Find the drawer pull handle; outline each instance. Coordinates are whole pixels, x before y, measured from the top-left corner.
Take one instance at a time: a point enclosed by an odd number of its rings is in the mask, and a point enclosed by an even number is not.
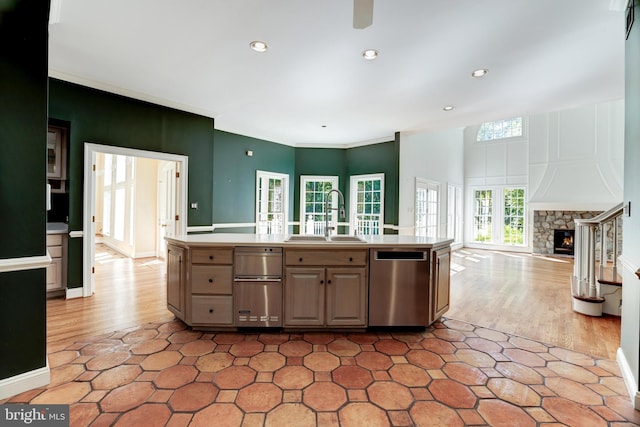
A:
[[[332,283],[331,280],[328,280],[327,283],[330,284]]]
[[[211,278],[209,278],[208,281],[209,283],[213,283],[213,279]]]
[[[351,258],[350,256],[349,261],[352,262],[353,260],[352,256]]]
[[[302,262],[303,260],[303,259],[301,256],[299,259],[299,262]]]
[[[213,260],[214,258],[213,254],[212,256],[211,254],[209,257],[210,260]]]
[[[324,280],[320,280],[320,283],[321,285],[324,284]]]
[[[213,313],[214,311],[213,307],[212,309],[211,307],[209,310],[209,313]]]

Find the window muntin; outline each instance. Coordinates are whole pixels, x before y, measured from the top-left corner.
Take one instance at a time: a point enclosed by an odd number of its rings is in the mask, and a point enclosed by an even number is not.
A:
[[[432,183],[420,179],[416,179],[415,210],[415,220],[414,233],[416,236],[437,237],[439,220],[438,218],[440,185],[436,183]]]
[[[493,206],[493,191],[489,189],[474,190],[474,206],[473,241],[478,242],[492,242],[492,228]]]
[[[523,134],[523,117],[516,117],[514,118],[486,122],[481,125],[478,131],[476,141],[479,142],[491,141],[501,139],[516,137],[521,137]]]
[[[288,175],[261,171],[257,171],[256,188],[256,234],[284,234],[287,230],[286,215],[287,211],[288,193]]]
[[[351,227],[360,235],[375,235],[382,234],[384,218],[384,174],[373,174],[367,175],[352,176],[350,185],[351,215]]]
[[[514,188],[510,189],[504,189],[504,220],[503,243],[511,245],[520,245],[524,244],[525,205],[524,192],[524,188]]]
[[[338,176],[301,176],[301,193],[300,198],[301,202],[300,211],[300,234],[320,235],[324,235],[326,217],[325,206],[327,193],[333,189],[338,189]],[[336,232],[339,219],[337,210],[339,199],[338,195],[331,195],[329,217],[329,222]]]
[[[504,187],[493,187],[477,188],[473,190],[472,194],[474,206],[473,215],[473,234],[471,238],[471,242],[508,246],[523,246],[527,244],[526,232],[527,228],[526,209],[526,187]]]

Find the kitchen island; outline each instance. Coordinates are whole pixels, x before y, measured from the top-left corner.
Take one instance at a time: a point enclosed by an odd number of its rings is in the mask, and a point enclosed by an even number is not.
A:
[[[426,327],[443,315],[449,307],[450,239],[438,239],[400,235],[355,236],[333,236],[265,235],[227,233],[223,234],[199,234],[167,238],[167,308],[192,328],[202,330],[234,330],[246,328],[281,328],[290,330],[363,329],[374,327]]]

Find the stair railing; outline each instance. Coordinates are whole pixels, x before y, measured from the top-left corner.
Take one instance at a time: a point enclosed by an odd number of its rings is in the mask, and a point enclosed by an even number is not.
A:
[[[608,256],[609,231],[613,226],[612,251],[612,278],[617,278],[617,269],[619,230],[619,223],[623,210],[623,204],[621,203],[611,209],[598,215],[591,219],[575,219],[574,251],[574,274],[572,278],[573,296],[581,298],[596,300],[602,299],[599,284],[596,280],[596,244],[599,238],[600,246],[600,256],[599,277],[603,277],[605,268],[609,261]]]

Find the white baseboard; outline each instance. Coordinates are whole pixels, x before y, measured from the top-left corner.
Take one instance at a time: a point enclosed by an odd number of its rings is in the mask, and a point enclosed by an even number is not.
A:
[[[622,349],[618,348],[616,356],[616,360],[621,372],[622,377],[627,388],[631,402],[635,409],[640,409],[640,393],[638,390],[638,385],[635,380],[630,366],[629,365]]]
[[[77,287],[79,288],[67,288],[65,297],[66,299],[81,298],[84,296],[84,292],[83,294],[84,289],[81,287]]]
[[[50,383],[50,370],[47,362],[47,366],[12,377],[6,379],[0,380],[0,400],[8,398],[32,389],[45,386]]]

